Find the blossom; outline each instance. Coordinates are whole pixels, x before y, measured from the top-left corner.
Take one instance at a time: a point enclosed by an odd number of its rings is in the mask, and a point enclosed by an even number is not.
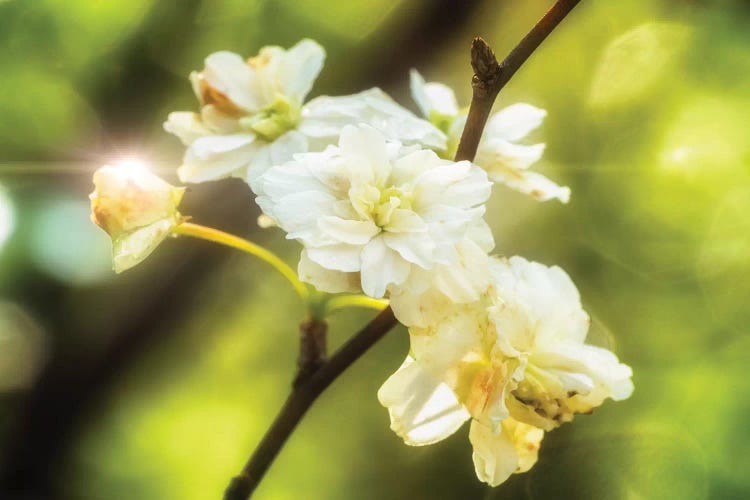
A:
[[[172,112],[163,127],[181,139],[187,149],[178,174],[183,182],[203,182],[230,176],[244,178],[257,193],[255,181],[268,168],[291,160],[296,153],[322,150],[327,145],[335,143],[343,124],[367,123],[399,136],[404,143],[423,143],[435,148],[445,144],[445,136],[429,123],[418,118],[394,102],[380,89],[374,88],[352,96],[336,97],[320,97],[303,104],[323,66],[325,55],[324,49],[314,41],[306,39],[287,50],[274,46],[263,47],[257,56],[244,60],[240,55],[226,51],[213,53],[206,58],[204,69],[189,76],[201,106],[200,112]]]
[[[524,145],[516,143],[540,126],[546,115],[546,111],[524,103],[519,103],[507,107],[492,115],[487,122],[474,162],[486,170],[491,180],[501,183],[519,192],[530,195],[540,201],[545,201],[555,198],[566,204],[570,198],[570,188],[561,187],[540,174],[529,170],[530,166],[537,162],[542,156],[545,149],[545,144]],[[440,152],[447,157],[454,157],[468,115],[465,111],[460,110],[453,90],[443,84],[435,82],[426,83],[423,78],[416,70],[412,70],[410,76],[412,95],[422,114],[448,136],[447,148]]]
[[[92,214],[92,221],[109,234],[113,243],[113,268],[118,273],[127,270],[144,260],[171,232],[183,220],[177,209],[184,193],[184,188],[172,186],[150,172],[142,165],[129,162],[114,166],[104,166],[95,172],[93,178],[95,189],[90,195]]]
[[[490,285],[480,299],[472,303],[452,304],[440,295],[426,294],[421,295],[421,323],[409,328],[413,362],[405,363],[381,388],[379,399],[389,410],[394,431],[410,445],[427,444],[441,440],[454,432],[464,420],[472,419],[470,437],[474,450],[474,461],[478,478],[493,485],[503,482],[511,473],[526,470],[533,465],[543,433],[573,419],[576,414],[589,413],[607,399],[620,400],[628,398],[633,390],[631,369],[608,350],[585,343],[590,319],[582,307],[577,289],[565,272],[557,267],[549,267],[517,257],[506,259],[490,258]],[[391,297],[394,310],[398,299]]]
[[[391,288],[402,287],[416,291],[427,288],[433,278],[433,271],[439,267],[456,265],[461,259],[456,245],[465,241],[483,225],[484,203],[489,196],[491,186],[484,171],[468,162],[454,162],[440,159],[434,152],[387,141],[381,133],[367,125],[343,127],[338,145],[328,147],[324,152],[295,155],[295,160],[268,170],[260,180],[262,195],[257,198],[258,205],[287,233],[287,238],[299,240],[304,246],[299,267],[300,278],[327,292],[356,291],[360,289],[372,297],[383,297]]]

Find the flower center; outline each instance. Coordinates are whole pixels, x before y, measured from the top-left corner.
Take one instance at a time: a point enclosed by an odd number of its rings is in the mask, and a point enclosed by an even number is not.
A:
[[[391,186],[385,189],[380,189],[379,199],[373,208],[372,215],[375,224],[382,228],[389,224],[396,209],[404,209],[409,210],[412,208],[413,194],[402,187]]]
[[[263,139],[270,142],[297,126],[301,117],[301,107],[296,103],[291,101],[286,97],[278,93],[271,104],[259,112],[251,116],[244,117],[239,120],[239,124],[243,129],[251,131],[255,133]]]

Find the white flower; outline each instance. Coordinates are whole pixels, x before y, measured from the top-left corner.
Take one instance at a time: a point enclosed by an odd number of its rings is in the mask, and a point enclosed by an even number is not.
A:
[[[260,180],[262,195],[257,198],[258,204],[287,233],[287,238],[300,240],[304,246],[299,269],[301,277],[321,290],[331,292],[361,290],[373,297],[383,297],[390,288],[402,286],[414,290],[425,289],[432,278],[431,270],[441,265],[449,266],[458,263],[460,258],[456,245],[466,239],[482,224],[483,204],[489,196],[491,186],[484,171],[468,162],[454,162],[440,159],[433,151],[402,147],[399,143],[387,142],[384,136],[371,126],[344,126],[338,146],[331,146],[323,152],[297,155],[294,161],[269,169]]]
[[[343,123],[369,123],[381,129],[390,129],[406,143],[423,143],[435,147],[445,144],[445,136],[426,121],[420,119],[396,104],[378,88],[355,95],[338,98],[320,97],[304,105],[304,101],[323,65],[325,53],[322,47],[312,40],[303,40],[288,50],[273,46],[262,48],[257,56],[246,60],[232,52],[218,52],[207,56],[203,70],[189,76],[201,105],[200,113],[176,112],[170,114],[164,126],[165,130],[179,137],[188,148],[178,174],[183,182],[203,182],[231,176],[244,178],[256,190],[255,181],[268,167],[290,161],[295,153],[319,150],[336,141]]]
[[[467,409],[460,403],[452,389],[418,365],[411,357],[407,357],[402,365],[383,385],[378,392],[378,399],[389,411],[392,430],[410,446],[422,446],[436,443],[448,437],[458,430],[471,416]],[[496,430],[475,420],[471,422],[469,438],[474,450],[473,457],[477,478],[495,487],[503,482],[512,474],[528,471],[536,462],[544,431],[538,428],[517,421],[512,418],[505,418]]]
[[[184,188],[175,187],[158,178],[141,165],[129,162],[116,166],[104,166],[95,172],[93,178],[95,189],[90,195],[92,214],[92,220],[109,234],[113,242],[113,265],[115,272],[119,273],[134,266],[143,260],[161,243],[182,220],[177,208],[184,193]]]
[[[632,394],[631,369],[620,362],[612,352],[585,343],[589,322],[574,284],[563,270],[514,257],[508,260],[492,258],[490,262],[490,285],[479,301],[461,304],[453,303],[441,295],[423,294],[420,303],[411,305],[421,309],[420,325],[410,327],[411,355],[417,361],[407,363],[388,380],[379,393],[381,403],[389,409],[393,429],[409,444],[428,444],[444,438],[461,425],[457,420],[472,418],[471,439],[476,470],[480,479],[494,485],[506,479],[511,473],[526,470],[533,464],[543,433],[571,420],[578,413],[589,413],[606,399],[623,400]],[[390,300],[395,310],[398,296]]]
[[[544,153],[545,144],[523,145],[515,143],[540,126],[547,112],[523,102],[504,108],[490,117],[484,131],[474,162],[486,170],[491,180],[501,183],[519,192],[530,195],[540,201],[545,201],[555,198],[566,204],[570,198],[570,188],[561,187],[540,174],[529,170],[530,166],[537,162]],[[432,82],[426,83],[423,78],[416,70],[412,70],[410,75],[412,96],[425,117],[448,135],[448,148],[441,152],[448,157],[454,157],[465,124],[467,113],[460,110],[454,92],[443,84]]]

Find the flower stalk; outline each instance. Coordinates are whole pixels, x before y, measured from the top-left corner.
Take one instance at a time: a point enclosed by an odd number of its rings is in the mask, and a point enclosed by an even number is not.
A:
[[[188,222],[184,222],[173,229],[173,234],[193,237],[209,241],[230,247],[244,252],[254,256],[262,260],[270,265],[283,276],[292,286],[303,301],[307,304],[310,293],[307,286],[299,280],[294,270],[282,260],[272,252],[250,241],[213,228],[208,227]]]

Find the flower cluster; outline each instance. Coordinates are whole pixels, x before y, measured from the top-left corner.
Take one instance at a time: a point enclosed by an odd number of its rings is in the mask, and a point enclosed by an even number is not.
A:
[[[377,397],[389,411],[392,429],[409,445],[419,446],[439,442],[471,419],[470,437],[477,477],[491,485],[498,485],[514,473],[526,471],[535,463],[544,433],[602,404],[606,399],[623,400],[632,393],[631,370],[610,351],[586,343],[589,320],[574,285],[564,270],[514,257],[507,259],[491,256],[495,243],[484,215],[493,180],[542,201],[554,198],[567,203],[571,191],[528,169],[543,156],[545,144],[526,145],[517,143],[540,125],[547,112],[527,104],[513,104],[490,117],[474,161],[452,161],[468,114],[459,110],[453,91],[440,83],[426,83],[416,70],[411,73],[412,96],[426,119],[418,118],[377,88],[342,97],[324,96],[305,101],[324,62],[324,50],[312,40],[303,40],[289,50],[267,46],[249,60],[225,51],[208,56],[203,70],[190,76],[201,111],[171,113],[164,127],[188,146],[178,176],[185,182],[204,182],[230,176],[243,178],[254,192],[266,226],[275,225],[302,245],[298,278],[325,293],[353,292],[388,300],[398,320],[408,327],[411,347],[405,362],[382,386]],[[95,175],[96,190],[91,197],[95,221],[113,237],[116,270],[123,270],[140,261],[183,220],[176,209],[183,192],[140,170],[104,168]]]

